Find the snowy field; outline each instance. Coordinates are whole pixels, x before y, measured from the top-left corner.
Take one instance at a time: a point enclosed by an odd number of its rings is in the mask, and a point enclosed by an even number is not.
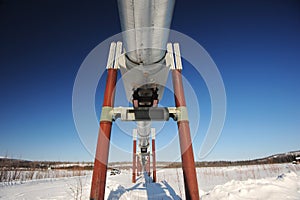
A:
[[[246,199],[279,200],[291,199],[296,200],[300,200],[300,165],[286,164],[274,164],[272,165],[262,165],[223,167],[197,168],[198,182],[201,198],[203,200],[242,200]],[[122,171],[120,175],[108,176],[106,191],[106,199],[185,199],[182,172],[180,168],[177,169],[162,169],[157,171],[157,183],[153,183],[149,177],[145,176],[140,176],[135,184],[131,183],[131,171]],[[82,176],[55,178],[49,178],[11,183],[1,183],[0,188],[0,199],[6,200],[37,199],[89,199],[89,195],[91,179],[91,171],[86,175]]]

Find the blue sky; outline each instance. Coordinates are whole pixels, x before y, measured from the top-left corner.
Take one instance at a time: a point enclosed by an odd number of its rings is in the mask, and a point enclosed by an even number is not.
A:
[[[233,0],[227,1],[217,0],[207,1],[176,2],[173,20],[171,28],[187,35],[199,42],[209,53],[218,67],[225,85],[227,97],[227,116],[223,132],[216,146],[206,160],[227,160],[250,159],[277,153],[300,149],[300,104],[299,80],[300,64],[300,3],[296,0],[273,0],[259,1]],[[120,32],[117,6],[115,1],[108,1],[104,3],[100,1],[70,1],[42,0],[15,1],[1,0],[0,5],[0,87],[1,91],[0,106],[0,154],[20,158],[36,160],[69,160],[80,161],[93,159],[79,139],[72,117],[72,90],[76,74],[83,60],[94,47],[107,38]],[[193,86],[198,87],[197,97],[201,103],[201,125],[194,142],[195,154],[199,149],[210,118],[209,95],[201,77],[196,76],[192,67],[185,61],[183,74]],[[131,138],[115,128],[111,138],[114,144],[123,145],[123,149],[131,149]],[[158,147],[162,147],[166,141],[174,136],[176,128],[175,123],[170,122],[163,133],[157,139]],[[105,77],[101,77],[96,98],[99,109],[102,102],[102,91]],[[167,92],[161,102],[164,105],[173,105],[172,94]],[[168,149],[157,155],[160,160],[166,159],[169,153],[179,151],[172,149]],[[121,159],[119,155],[110,152],[111,161]],[[193,105],[189,105],[191,111]]]

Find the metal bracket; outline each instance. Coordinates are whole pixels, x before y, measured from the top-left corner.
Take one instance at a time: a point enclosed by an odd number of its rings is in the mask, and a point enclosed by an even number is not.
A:
[[[174,48],[175,59],[176,65],[176,69],[178,70],[182,70],[182,66],[181,55],[179,45],[179,43],[175,43],[173,44]]]
[[[169,69],[171,70],[175,70],[175,64],[174,60],[173,47],[172,43],[168,43],[167,46],[166,62],[167,67],[171,68]]]
[[[178,123],[180,121],[188,121],[188,112],[186,107],[184,106],[180,107],[177,107],[177,119]]]
[[[137,129],[133,129],[133,140],[137,140],[137,134],[138,136],[137,132]]]
[[[168,107],[170,118],[173,118],[174,121],[184,121],[184,120],[188,121],[188,112],[186,107]]]
[[[112,122],[113,118],[113,113],[114,115],[113,110],[113,108],[112,107],[104,106],[103,105],[100,119],[100,123],[101,121],[105,121]]]
[[[113,42],[111,43],[109,53],[107,62],[106,69],[120,69],[119,60],[119,59],[122,55],[122,42],[118,41],[117,43]]]
[[[155,140],[155,136],[156,134],[155,128],[151,128],[151,132],[152,140]]]
[[[180,50],[179,43],[173,43],[175,44],[169,43],[167,45],[166,63],[166,64],[168,68],[169,66],[170,70],[176,70],[174,69],[181,70],[182,70],[182,63]],[[174,52],[173,50],[174,48]],[[174,57],[175,55],[175,58]],[[174,61],[175,60],[175,63]]]

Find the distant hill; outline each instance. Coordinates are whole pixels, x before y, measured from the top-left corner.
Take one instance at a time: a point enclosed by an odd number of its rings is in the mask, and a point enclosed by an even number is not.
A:
[[[300,157],[300,150],[296,151],[293,151],[285,153],[277,154],[270,156],[262,158],[250,160],[234,161],[217,161],[197,162],[195,163],[196,167],[220,167],[233,166],[248,165],[267,164],[286,163],[291,163],[294,161],[296,161],[296,157]],[[178,163],[172,163],[167,167],[181,167],[181,163],[177,162]]]

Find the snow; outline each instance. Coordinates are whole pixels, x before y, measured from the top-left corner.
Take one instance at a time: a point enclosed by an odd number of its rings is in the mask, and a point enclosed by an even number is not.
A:
[[[124,174],[119,176],[112,177],[108,179],[107,186],[106,195],[106,199],[181,199],[172,188],[166,181],[162,181],[158,183],[153,183],[151,178],[146,175],[140,176],[135,184],[130,183],[131,180],[128,172]],[[128,187],[124,187],[125,184]]]
[[[272,177],[273,178],[257,179],[259,180],[250,179],[246,181],[239,181],[233,180],[223,185],[218,185],[212,190],[208,193],[203,196],[202,200],[211,199],[225,200],[252,199],[268,199],[273,200],[292,199],[296,200],[300,199],[300,178],[293,172],[291,172],[286,175],[280,176],[279,175],[277,179]]]
[[[26,199],[30,200],[45,199],[43,200],[50,199],[77,199],[74,197],[80,196],[84,199],[88,199],[89,196],[87,192],[90,188],[90,176],[84,176],[80,177],[72,177],[56,179],[50,179],[31,181],[21,184],[17,184],[10,186],[0,186],[0,199],[11,200],[22,200]],[[80,187],[80,181],[82,184],[82,194],[78,193],[78,195],[73,191]]]
[[[202,200],[241,200],[246,199],[277,200],[281,199],[300,200],[300,166],[289,164],[274,164],[272,165],[259,165],[245,166],[223,167],[197,168],[198,183],[201,197]],[[105,194],[107,199],[185,199],[182,172],[180,168],[176,169],[159,169],[157,172],[157,183],[153,183],[151,179],[147,175],[139,176],[136,183],[131,183],[131,170],[122,170],[121,174],[113,176],[108,175]],[[89,195],[91,182],[91,172],[84,176],[57,178],[51,178],[39,180],[28,181],[11,185],[4,184],[0,185],[0,199],[6,200],[21,199],[89,199]]]

